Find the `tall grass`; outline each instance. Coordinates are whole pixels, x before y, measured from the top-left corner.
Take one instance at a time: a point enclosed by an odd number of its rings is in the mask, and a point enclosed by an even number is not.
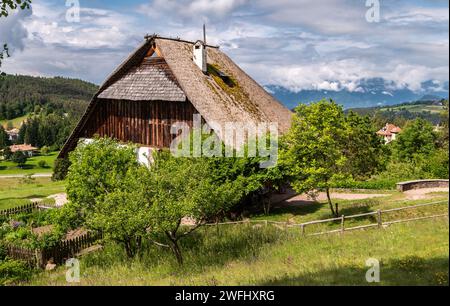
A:
[[[123,250],[116,245],[109,245],[101,252],[89,255],[81,260],[81,285],[337,285],[369,285],[365,280],[366,269],[365,263],[368,258],[377,258],[381,264],[381,285],[437,285],[448,284],[448,222],[445,218],[405,224],[394,225],[384,229],[377,229],[317,237],[302,237],[296,230],[286,231],[273,226],[259,227],[243,225],[234,225],[203,229],[182,242],[185,260],[185,266],[179,267],[171,253],[167,250],[147,245],[144,252],[132,260],[128,260]],[[65,272],[62,268],[55,273],[46,272],[33,279],[32,284],[43,285],[67,285],[64,278]]]

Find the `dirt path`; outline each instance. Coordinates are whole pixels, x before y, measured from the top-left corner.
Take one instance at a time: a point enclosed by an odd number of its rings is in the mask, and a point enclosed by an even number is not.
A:
[[[67,195],[66,193],[58,193],[60,194],[51,195],[47,197],[47,198],[56,200],[55,201],[55,206],[57,207],[61,207],[68,202]]]
[[[306,194],[298,195],[290,198],[284,201],[279,202],[279,204],[296,205],[302,205],[309,204],[317,202],[323,202],[327,201],[327,197],[325,192],[321,192],[316,195],[316,197],[312,197]],[[378,198],[391,196],[391,194],[387,194],[357,193],[331,193],[331,198],[334,200],[360,200],[374,198]]]
[[[408,200],[414,200],[429,199],[434,197],[431,193],[444,192],[449,192],[449,188],[425,188],[421,189],[417,189],[411,190],[404,192],[405,195]]]

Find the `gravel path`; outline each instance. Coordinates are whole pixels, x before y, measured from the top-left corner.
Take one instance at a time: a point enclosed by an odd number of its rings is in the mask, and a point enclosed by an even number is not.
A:
[[[22,174],[18,174],[16,175],[0,175],[0,179],[18,178],[23,178],[27,175]],[[33,174],[32,177],[35,178],[48,178],[52,177],[52,174],[50,173],[39,173],[37,174]]]
[[[449,188],[425,188],[421,189],[415,189],[404,192],[404,193],[409,200],[413,200],[428,199],[433,197],[434,196],[429,194],[431,193],[440,192],[449,192]]]

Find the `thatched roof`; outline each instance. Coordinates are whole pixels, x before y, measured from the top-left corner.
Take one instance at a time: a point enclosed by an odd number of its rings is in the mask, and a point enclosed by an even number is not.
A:
[[[188,99],[200,113],[207,123],[223,124],[227,122],[252,123],[265,122],[277,122],[281,133],[287,131],[290,126],[292,112],[285,107],[268,93],[240,68],[226,55],[217,47],[207,45],[207,53],[208,73],[204,74],[193,61],[193,48],[194,42],[167,38],[154,35],[146,37],[145,41],[110,75],[94,97],[85,114],[59,155],[64,156],[75,147],[78,137],[89,117],[97,100],[103,98],[148,101],[156,100],[171,101],[182,101]],[[157,58],[150,57],[157,51]]]

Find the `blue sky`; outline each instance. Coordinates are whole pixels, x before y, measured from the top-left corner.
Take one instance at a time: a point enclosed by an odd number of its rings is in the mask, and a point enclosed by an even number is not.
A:
[[[407,88],[417,92],[421,91],[423,82],[432,80],[437,91],[448,85],[449,61],[449,14],[448,1],[434,0],[380,0],[380,23],[368,23],[365,17],[368,9],[365,0],[155,0],[120,1],[116,0],[81,0],[80,23],[71,23],[66,20],[66,0],[34,0],[32,11],[17,13],[0,21],[0,41],[7,40],[12,50],[12,57],[5,62],[2,68],[9,73],[14,73],[51,76],[59,75],[84,79],[98,84],[142,41],[146,32],[194,40],[201,38],[201,26],[206,21],[209,42],[217,44],[245,70],[261,84],[283,86],[293,91],[309,89],[360,91],[363,79],[384,78],[393,89]]]

